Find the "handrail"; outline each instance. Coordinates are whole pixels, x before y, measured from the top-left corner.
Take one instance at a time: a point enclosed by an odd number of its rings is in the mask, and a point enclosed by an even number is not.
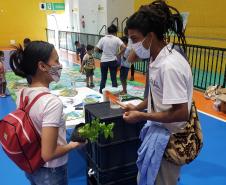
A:
[[[102,31],[105,27],[105,31],[106,33],[107,26],[105,25],[103,25],[99,32],[99,34],[100,36]]]
[[[220,86],[226,87],[226,48],[222,48],[206,46],[194,45],[190,44],[186,44],[186,50],[187,58],[191,67],[194,83],[194,87],[199,89],[204,90],[209,86],[215,84],[222,85]],[[88,34],[84,33],[64,31],[58,31],[59,41],[59,48],[61,48],[69,50],[73,49],[72,47],[74,40],[68,39],[71,35],[70,34],[74,33],[78,34],[78,37],[82,37],[82,42],[86,42],[85,44],[95,45],[98,41],[103,35]],[[145,62],[139,62],[135,63],[135,70],[146,74],[146,69],[147,65]],[[50,33],[48,34],[49,38],[47,38],[50,42],[54,42],[53,38],[55,39],[53,30],[45,30]],[[107,27],[103,26],[101,31]]]
[[[118,29],[119,23],[119,18],[117,17],[115,17],[111,23],[111,25],[112,23],[113,25],[116,20],[116,25]]]
[[[128,20],[128,17],[125,17],[122,22],[121,24],[121,28],[122,36],[124,36],[124,22]]]
[[[86,33],[73,31],[60,30],[59,32],[65,32],[66,33],[67,32],[72,33],[81,34],[90,35],[97,36],[97,34]],[[100,35],[103,36],[105,35]],[[99,35],[98,34],[98,36],[99,36]]]

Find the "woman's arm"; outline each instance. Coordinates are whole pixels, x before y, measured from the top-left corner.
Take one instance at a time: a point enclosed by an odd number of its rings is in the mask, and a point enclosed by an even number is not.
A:
[[[41,141],[41,155],[44,161],[49,161],[62,156],[64,155],[73,149],[77,148],[83,145],[85,143],[71,142],[69,144],[63,145],[61,146],[57,145],[58,133],[59,128],[57,127],[44,127],[42,128]]]

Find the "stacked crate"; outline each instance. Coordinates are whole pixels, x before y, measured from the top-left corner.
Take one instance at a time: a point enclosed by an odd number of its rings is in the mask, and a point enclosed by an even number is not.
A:
[[[139,138],[139,134],[144,124],[144,123],[131,124],[125,123],[122,116],[124,111],[121,109],[111,109],[108,101],[103,103],[91,104],[85,106],[85,117],[86,123],[90,122],[94,119],[98,118],[101,122],[105,122],[106,124],[115,123],[113,130],[114,137],[111,139],[105,139],[103,135],[100,135],[97,142],[87,144],[87,154],[88,172],[93,175],[88,176],[88,183],[94,185],[136,185],[137,170],[136,163],[137,155],[137,151],[141,143]]]

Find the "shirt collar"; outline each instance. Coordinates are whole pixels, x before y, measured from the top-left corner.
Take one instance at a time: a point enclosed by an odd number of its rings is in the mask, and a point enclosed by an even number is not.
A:
[[[155,59],[156,60],[152,60],[152,56],[150,59],[150,66],[152,67],[156,66],[157,67],[160,62],[164,60],[161,60],[170,54],[170,50],[171,50],[172,45],[171,43],[167,45],[161,49],[161,50]]]

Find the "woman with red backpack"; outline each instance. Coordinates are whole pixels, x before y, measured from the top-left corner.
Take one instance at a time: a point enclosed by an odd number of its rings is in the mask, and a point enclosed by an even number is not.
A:
[[[10,59],[11,67],[15,74],[25,78],[29,76],[31,77],[31,84],[22,90],[23,94],[22,100],[28,97],[30,103],[35,97],[41,93],[48,93],[44,96],[40,97],[36,103],[30,108],[29,116],[34,126],[41,138],[41,156],[45,163],[42,167],[36,170],[32,173],[26,173],[26,176],[32,185],[67,185],[67,159],[68,161],[67,153],[76,148],[80,147],[85,144],[74,142],[67,143],[66,138],[66,126],[63,117],[63,105],[60,99],[56,96],[50,93],[49,88],[49,84],[53,81],[58,82],[60,78],[62,67],[59,61],[58,55],[53,45],[49,43],[41,41],[31,41],[24,50],[20,47],[13,53]],[[17,105],[19,105],[20,97],[17,100]]]

